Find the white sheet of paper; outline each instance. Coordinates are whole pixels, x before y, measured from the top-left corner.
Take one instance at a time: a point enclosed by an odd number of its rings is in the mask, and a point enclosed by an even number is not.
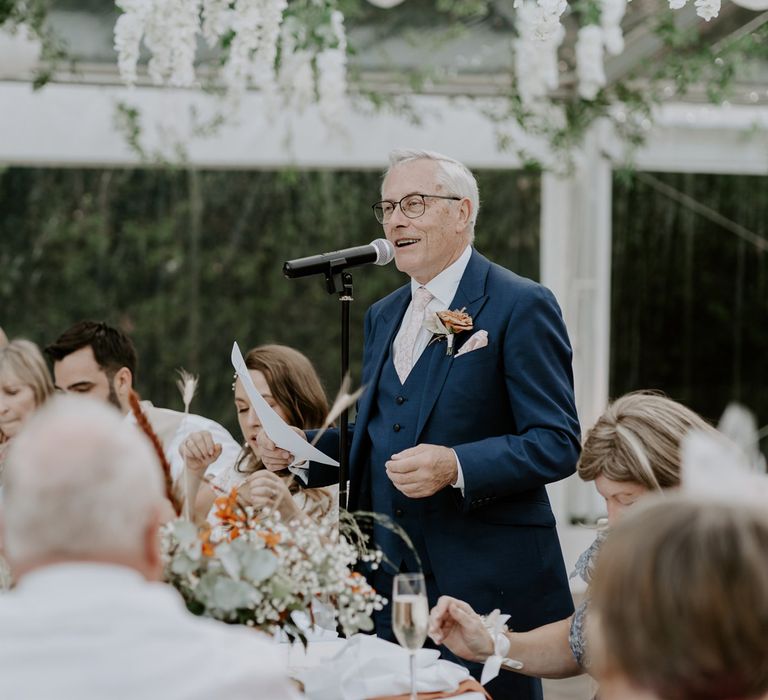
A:
[[[256,389],[254,385],[237,342],[235,342],[232,349],[231,360],[236,373],[242,382],[247,395],[258,416],[263,429],[271,440],[279,447],[292,453],[295,457],[297,462],[307,460],[338,467],[339,463],[326,455],[301,437],[273,410]]]

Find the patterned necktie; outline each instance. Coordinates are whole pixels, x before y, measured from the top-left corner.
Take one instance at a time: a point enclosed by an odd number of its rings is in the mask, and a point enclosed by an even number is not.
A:
[[[413,352],[416,339],[422,327],[427,306],[434,297],[425,287],[418,287],[413,294],[411,314],[404,332],[399,335],[394,345],[394,366],[402,384],[405,382],[414,364]]]

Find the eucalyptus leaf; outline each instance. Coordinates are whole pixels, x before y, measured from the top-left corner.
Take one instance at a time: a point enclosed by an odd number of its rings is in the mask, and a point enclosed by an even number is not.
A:
[[[242,571],[242,565],[236,548],[231,543],[222,543],[217,548],[217,554],[222,566],[228,575],[233,579],[240,579]]]
[[[214,585],[210,599],[210,607],[225,611],[231,612],[241,608],[246,608],[255,601],[251,587],[247,583],[240,581],[234,581],[223,577],[218,579]]]
[[[242,577],[254,583],[258,583],[270,577],[277,570],[279,563],[278,558],[271,552],[262,548],[261,550],[252,550],[245,555],[242,560]]]
[[[177,519],[171,525],[173,534],[179,544],[183,548],[187,548],[199,541],[198,536],[198,527],[189,521],[182,519]]]
[[[173,573],[180,576],[184,576],[189,574],[198,569],[199,561],[191,558],[185,552],[181,552],[172,560],[170,568]]]

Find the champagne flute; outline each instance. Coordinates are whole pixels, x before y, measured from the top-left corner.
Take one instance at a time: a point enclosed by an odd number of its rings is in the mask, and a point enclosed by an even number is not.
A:
[[[429,616],[429,609],[424,578],[422,574],[415,574],[408,573],[395,575],[393,584],[392,619],[393,631],[400,645],[409,651],[410,660],[410,700],[417,700],[415,672],[415,652],[423,646],[427,636]]]

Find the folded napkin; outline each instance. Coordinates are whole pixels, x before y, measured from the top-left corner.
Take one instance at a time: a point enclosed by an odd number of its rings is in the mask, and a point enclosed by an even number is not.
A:
[[[351,637],[337,654],[324,662],[321,666],[305,670],[301,676],[306,696],[312,700],[367,700],[378,697],[395,696],[408,693],[410,688],[409,652],[399,646],[370,635],[359,634]],[[469,676],[467,669],[454,663],[440,659],[438,650],[420,649],[415,656],[417,692],[454,692]]]
[[[419,692],[418,695],[419,700],[436,700],[440,698],[449,698],[471,692],[479,693],[488,700],[492,700],[491,697],[479,682],[473,678],[470,678],[461,682],[456,690],[452,692],[448,691],[442,692]],[[410,693],[393,696],[380,696],[369,700],[409,700]]]

